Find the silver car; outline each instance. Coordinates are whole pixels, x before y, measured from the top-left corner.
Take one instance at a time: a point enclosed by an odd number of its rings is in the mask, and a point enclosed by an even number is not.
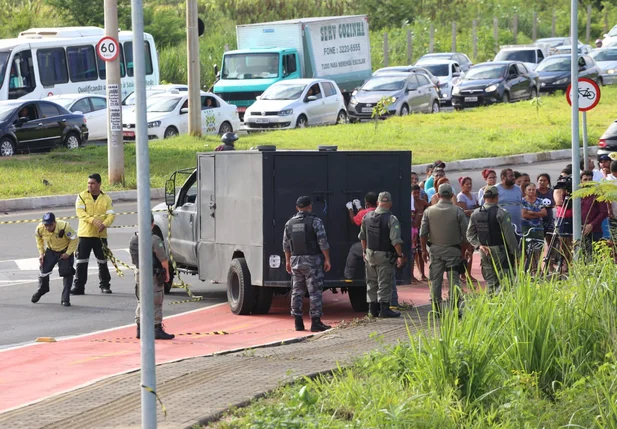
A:
[[[390,97],[392,101],[387,107],[387,115],[406,115],[412,112],[438,113],[440,109],[439,98],[436,87],[427,76],[419,73],[393,73],[389,74],[380,74],[371,78],[356,92],[352,96],[348,106],[348,113],[351,121],[371,119],[375,105],[385,97]]]
[[[596,63],[601,70],[601,84],[608,85],[617,83],[617,47],[610,47],[608,48],[604,48],[594,49],[589,55],[594,59]]]

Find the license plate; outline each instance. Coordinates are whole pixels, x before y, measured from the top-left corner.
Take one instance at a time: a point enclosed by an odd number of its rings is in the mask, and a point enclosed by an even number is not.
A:
[[[372,108],[364,107],[366,108],[362,108],[361,111],[363,113],[371,113],[373,112],[373,108]]]
[[[269,120],[267,119],[256,119],[255,122],[258,123],[262,124],[269,123]]]
[[[478,97],[465,97],[465,101],[468,102],[476,102],[478,101]]]
[[[123,134],[124,137],[135,137],[135,132],[128,131],[124,131]]]

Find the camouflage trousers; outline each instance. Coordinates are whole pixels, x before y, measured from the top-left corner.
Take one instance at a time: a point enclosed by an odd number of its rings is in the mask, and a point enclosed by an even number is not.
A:
[[[452,304],[455,302],[460,302],[462,298],[460,287],[460,281],[459,277],[461,273],[457,269],[462,261],[461,248],[454,246],[441,246],[433,244],[429,249],[430,259],[429,273],[431,292],[431,299],[434,304],[441,304],[442,300],[442,288],[444,273],[447,273],[449,288],[449,298]]]
[[[393,293],[393,281],[395,283],[395,269],[392,260],[393,253],[388,252],[368,250],[367,249],[365,269],[366,273],[367,293],[367,302],[372,303],[382,302],[385,303],[392,303]],[[398,294],[396,298],[398,301]]]
[[[322,291],[324,275],[321,256],[317,255],[303,255],[301,256],[292,256],[291,260],[292,270],[291,314],[294,316],[302,316],[302,309],[303,299],[308,290],[310,301],[310,314],[311,318],[322,317]]]
[[[490,252],[489,256],[481,252],[481,269],[483,277],[487,283],[487,288],[490,293],[499,293],[500,287],[501,279],[510,273],[510,264],[514,264],[514,261],[508,261],[508,257],[504,245],[499,246],[490,246]]]
[[[154,319],[155,325],[162,323],[163,315],[162,309],[164,297],[164,280],[159,276],[154,276],[153,279],[154,305]],[[139,290],[139,284],[135,284],[135,293],[138,301],[136,310],[135,315],[135,321],[138,325],[140,322],[140,313]]]

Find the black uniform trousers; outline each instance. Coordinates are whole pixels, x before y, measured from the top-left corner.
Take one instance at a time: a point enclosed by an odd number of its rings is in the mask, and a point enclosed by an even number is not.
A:
[[[63,279],[63,289],[61,298],[61,302],[70,302],[70,291],[75,271],[73,267],[74,260],[74,256],[70,255],[68,259],[61,259],[60,256],[65,253],[66,249],[57,252],[47,248],[44,255],[43,262],[40,268],[39,283],[39,292],[41,296],[49,292],[50,290],[49,285],[50,281],[49,278],[56,264],[58,265],[58,270],[59,274]]]
[[[102,290],[110,288],[110,282],[111,278],[107,264],[107,260],[103,251],[103,242],[107,247],[107,239],[96,237],[80,237],[78,247],[76,253],[76,275],[74,283],[74,290],[80,292],[84,292],[88,273],[88,265],[91,251],[93,251],[98,263],[99,271],[99,286]]]

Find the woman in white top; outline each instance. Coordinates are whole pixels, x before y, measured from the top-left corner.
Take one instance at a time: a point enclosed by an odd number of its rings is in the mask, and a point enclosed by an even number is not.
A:
[[[477,196],[471,192],[472,188],[472,179],[467,176],[465,177],[460,177],[458,181],[461,187],[461,191],[457,196],[457,205],[462,208],[469,221],[469,218],[475,209],[479,207]],[[470,250],[469,254],[471,255],[466,262],[466,270],[469,277],[469,281],[473,282],[477,282],[477,280],[471,276],[471,271],[473,260],[473,247],[468,249],[462,249],[465,256],[465,250]],[[461,276],[464,280],[466,276],[462,275]]]

